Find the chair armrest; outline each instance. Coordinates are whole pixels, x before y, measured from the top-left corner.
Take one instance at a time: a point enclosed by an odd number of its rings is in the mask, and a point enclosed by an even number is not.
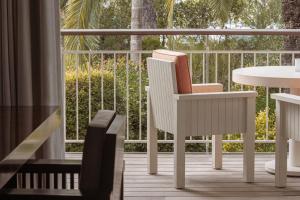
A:
[[[174,94],[174,98],[178,101],[187,100],[194,100],[207,99],[211,99],[230,98],[254,98],[257,96],[257,92],[255,91],[241,91],[237,92],[225,92],[207,93],[188,94]]]
[[[218,92],[222,92],[223,90],[223,85],[219,83],[210,83],[208,84],[192,84],[192,93],[203,93]]]
[[[271,98],[276,100],[279,101],[287,102],[289,103],[296,104],[300,105],[300,96],[295,95],[291,94],[283,93],[277,93],[275,94],[271,94]]]
[[[24,165],[22,167],[18,172],[19,173],[80,173],[81,165],[81,160],[54,160],[40,159],[38,160],[31,160],[27,163]]]

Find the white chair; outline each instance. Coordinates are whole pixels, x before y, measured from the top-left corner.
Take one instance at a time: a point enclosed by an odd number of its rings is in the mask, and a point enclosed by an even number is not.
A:
[[[286,187],[287,167],[287,139],[293,139],[300,142],[300,96],[293,95],[291,94],[281,93],[279,94],[272,94],[271,97],[276,100],[276,138],[275,173],[275,187]]]
[[[255,100],[257,93],[253,91],[229,92],[211,92],[216,90],[220,90],[220,84],[202,85],[191,85],[191,87],[198,88],[200,92],[209,92],[211,93],[196,93],[178,94],[178,79],[183,79],[178,76],[178,60],[170,61],[153,58],[147,58],[147,64],[149,80],[148,99],[147,113],[148,123],[147,135],[148,171],[151,175],[157,173],[157,129],[174,134],[174,150],[175,154],[174,159],[174,179],[175,188],[185,188],[185,136],[200,136],[215,135],[213,138],[213,160],[215,168],[222,168],[222,134],[235,133],[244,133],[244,177],[246,182],[254,182],[254,163],[255,129]],[[163,52],[167,54],[173,52]]]

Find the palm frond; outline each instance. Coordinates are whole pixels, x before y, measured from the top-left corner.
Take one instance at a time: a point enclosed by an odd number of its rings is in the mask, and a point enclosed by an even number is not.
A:
[[[210,0],[209,3],[210,7],[213,11],[213,14],[219,18],[220,18],[223,23],[225,23],[228,19],[230,16],[230,11],[232,7],[233,3],[233,0]]]
[[[67,3],[68,0],[60,0],[60,8],[63,9]]]
[[[166,0],[166,4],[168,15],[168,21],[167,25],[168,23],[168,28],[173,28],[173,24],[174,12],[174,8],[175,0]]]
[[[101,4],[102,4],[102,0],[68,0],[66,7],[65,13],[66,17],[64,25],[64,28],[69,29],[85,29],[90,27],[91,18],[94,17],[98,17],[96,16],[95,15],[95,8]],[[75,50],[76,49],[86,49],[88,48],[87,43],[84,36],[71,36],[66,38],[66,45],[65,43],[66,48]]]

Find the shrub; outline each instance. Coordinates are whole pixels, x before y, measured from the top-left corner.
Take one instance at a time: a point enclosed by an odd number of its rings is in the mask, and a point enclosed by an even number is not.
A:
[[[103,93],[103,109],[114,110],[114,99],[116,99],[116,111],[120,114],[126,115],[127,99],[127,76],[128,78],[128,114],[129,122],[128,127],[129,139],[138,139],[140,132],[139,130],[141,127],[141,134],[143,140],[146,134],[146,96],[145,87],[147,84],[147,76],[144,65],[138,66],[130,62],[127,69],[126,66],[125,58],[121,57],[116,63],[116,67],[114,71],[114,59],[109,59],[105,61],[103,70],[99,70],[100,68],[97,64],[91,67],[90,74],[91,87],[90,91],[91,99],[91,118],[96,114],[97,110],[102,109],[102,93]],[[76,75],[78,76],[77,80],[78,84],[78,139],[84,139],[84,138],[89,120],[89,73],[86,66],[83,65],[79,68],[77,74],[75,69],[69,66],[65,76],[66,88],[66,123],[67,139],[76,139]],[[82,151],[82,144],[66,144],[66,151]],[[126,148],[129,150],[143,151],[138,145],[133,145]],[[114,81],[115,83],[116,93],[114,98]],[[116,77],[114,80],[114,72],[116,73]],[[141,109],[141,120],[139,115]],[[141,82],[141,87],[140,89],[139,82]],[[101,92],[102,86],[103,88],[103,92]],[[141,121],[141,126],[140,128],[140,119]],[[103,85],[102,84],[102,77],[103,79]]]
[[[90,72],[91,88],[90,92],[91,98],[91,116],[94,116],[97,110],[101,109],[102,105],[101,98],[102,100],[102,94],[100,89],[102,86],[101,79],[103,76],[103,105],[104,109],[113,109],[114,105],[113,98],[114,100],[113,87],[113,75],[111,72],[104,70],[100,72],[99,70],[91,70]],[[87,70],[78,70],[78,76],[77,80],[78,84],[78,139],[84,139],[84,138],[89,120],[89,83],[88,85],[89,74]],[[72,70],[68,70],[65,77],[66,87],[66,123],[67,139],[76,139],[76,75],[76,71]],[[76,151],[81,149],[81,145],[67,145],[67,151]],[[118,110],[124,110],[123,105],[119,103]]]

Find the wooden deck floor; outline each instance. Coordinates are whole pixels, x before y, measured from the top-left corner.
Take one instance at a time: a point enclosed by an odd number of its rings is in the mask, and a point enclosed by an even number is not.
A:
[[[211,168],[211,156],[202,154],[186,154],[186,189],[178,190],[173,187],[173,158],[172,154],[159,154],[159,171],[157,175],[148,175],[146,169],[147,163],[146,154],[125,154],[126,165],[125,174],[125,200],[246,200],[250,199],[261,200],[300,200],[300,178],[288,178],[288,187],[281,189],[274,187],[274,176],[267,173],[264,169],[264,162],[274,159],[274,155],[268,155],[256,154],[256,164],[255,183],[251,184],[244,183],[242,180],[242,154],[226,154],[223,158],[223,170],[215,170]],[[82,156],[77,154],[66,154],[67,158],[78,158]]]
[[[125,158],[126,162],[125,181],[125,199],[128,200],[191,200],[235,200],[240,199],[244,200],[248,199],[279,200],[293,200],[300,199],[300,178],[288,178],[288,187],[284,189],[279,189],[274,187],[274,176],[267,173],[264,169],[264,162],[274,159],[274,155],[264,155],[258,154],[256,157],[256,182],[252,184],[243,183],[242,178],[242,154],[228,155],[224,155],[223,166],[223,170],[215,170],[211,168],[211,156],[200,154],[186,154],[186,189],[182,190],[175,189],[173,186],[173,158],[172,154],[159,154],[159,171],[157,175],[148,175],[146,171],[146,154],[126,154]]]

